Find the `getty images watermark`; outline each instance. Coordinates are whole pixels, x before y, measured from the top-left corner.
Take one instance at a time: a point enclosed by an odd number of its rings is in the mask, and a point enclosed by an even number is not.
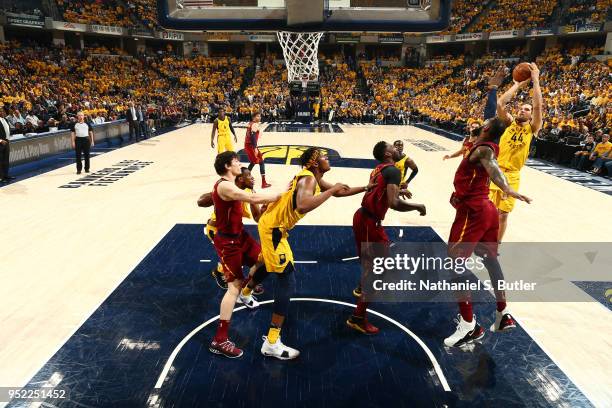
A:
[[[473,301],[493,301],[493,290],[505,290],[508,301],[523,302],[588,302],[597,300],[584,290],[581,282],[607,282],[612,271],[612,243],[504,243],[496,252],[503,274],[503,279],[490,275],[483,257],[475,255],[465,258],[449,256],[447,244],[440,242],[424,243],[396,243],[390,246],[379,244],[370,244],[366,251],[371,255],[371,262],[362,264],[362,289],[370,301],[393,302],[456,302],[457,292],[470,291]],[[486,253],[477,249],[476,253]]]

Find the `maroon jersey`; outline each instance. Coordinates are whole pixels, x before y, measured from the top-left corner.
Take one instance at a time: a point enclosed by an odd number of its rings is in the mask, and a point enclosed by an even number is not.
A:
[[[456,172],[454,180],[454,185],[455,191],[453,195],[456,199],[462,201],[471,200],[488,199],[490,181],[489,176],[485,168],[478,162],[470,162],[469,158],[474,150],[481,146],[488,146],[492,148],[496,158],[499,152],[499,147],[496,143],[490,142],[476,143],[460,164]]]
[[[258,140],[260,132],[259,131],[255,132],[252,131],[252,126],[255,122],[250,122],[248,125],[245,140],[245,148],[249,148],[247,147],[253,148],[257,147]]]
[[[212,196],[216,217],[216,226],[219,233],[229,235],[237,235],[241,233],[243,229],[243,223],[242,219],[243,215],[243,203],[237,200],[225,201],[218,196],[217,189],[218,185],[222,182],[230,182],[224,179],[220,179],[215,185],[213,189]]]
[[[474,143],[469,141],[470,137],[466,137],[463,142],[463,154],[464,158],[468,156],[470,152],[474,145]]]
[[[370,183],[376,183],[375,187],[364,195],[362,202],[362,208],[366,210],[369,215],[379,221],[384,219],[389,207],[387,197],[386,198],[388,184],[396,184],[399,186],[401,179],[400,171],[391,163],[381,163],[371,172],[370,179]]]

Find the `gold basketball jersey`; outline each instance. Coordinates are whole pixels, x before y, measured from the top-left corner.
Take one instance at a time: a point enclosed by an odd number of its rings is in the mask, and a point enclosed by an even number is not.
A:
[[[533,136],[532,126],[528,123],[523,126],[519,125],[515,120],[506,129],[500,140],[499,147],[498,163],[501,169],[506,172],[519,172],[524,165],[528,157],[530,146]]]
[[[229,119],[230,118],[226,116],[223,120],[217,119],[217,123],[218,129],[219,138],[228,137],[230,136]]]
[[[287,230],[292,229],[299,220],[303,218],[305,214],[302,214],[297,211],[297,184],[300,178],[308,176],[314,177],[313,173],[306,169],[302,169],[294,178],[292,182],[291,187],[287,192],[283,194],[279,200],[269,205],[266,211],[261,217],[259,222],[260,226],[264,226],[272,228],[281,228]],[[320,187],[317,182],[314,195],[317,195],[321,193]]]
[[[401,173],[401,181],[403,182],[405,177],[406,171],[406,161],[408,160],[408,156],[404,156],[404,157],[395,163],[395,167],[399,169]]]

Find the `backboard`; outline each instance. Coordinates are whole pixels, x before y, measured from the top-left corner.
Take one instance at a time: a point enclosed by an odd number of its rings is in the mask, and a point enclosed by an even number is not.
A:
[[[441,31],[448,27],[450,18],[450,0],[158,0],[159,23],[166,29],[193,31],[307,31],[344,32],[430,32]]]

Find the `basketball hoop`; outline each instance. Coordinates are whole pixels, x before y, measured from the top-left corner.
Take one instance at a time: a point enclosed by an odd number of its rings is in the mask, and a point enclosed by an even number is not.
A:
[[[278,31],[277,36],[282,48],[288,71],[288,82],[301,82],[303,89],[307,87],[308,81],[317,81],[319,76],[318,51],[319,43],[324,33],[322,32],[294,32]]]

